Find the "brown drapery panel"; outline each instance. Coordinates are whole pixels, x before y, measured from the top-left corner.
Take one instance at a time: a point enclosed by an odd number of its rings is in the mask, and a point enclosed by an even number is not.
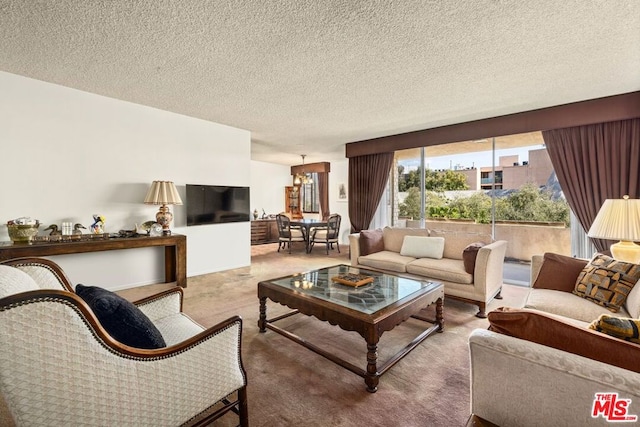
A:
[[[319,199],[320,211],[320,219],[324,219],[329,213],[329,193],[328,188],[329,174],[325,172],[317,172],[318,184]]]
[[[390,152],[353,157],[349,158],[349,172],[348,176],[349,198],[349,214],[351,225],[351,231],[355,233],[368,228],[378,205],[388,180],[390,169],[393,163],[394,153]]]
[[[625,195],[635,198],[640,198],[640,118],[553,130],[542,132],[547,149],[559,181],[569,205],[585,231],[589,230],[600,208],[606,199],[618,199]],[[595,247],[600,251],[607,250],[612,242],[599,239],[592,239]]]

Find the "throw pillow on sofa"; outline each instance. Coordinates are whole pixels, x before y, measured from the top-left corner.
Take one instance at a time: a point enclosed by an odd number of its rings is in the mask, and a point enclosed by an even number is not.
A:
[[[166,346],[163,336],[147,316],[134,304],[114,293],[102,288],[94,286],[86,286],[78,284],[75,289],[77,295],[81,297],[90,307],[104,328],[114,339],[128,346],[145,349],[156,349]]]
[[[612,337],[594,330],[572,324],[559,317],[535,310],[521,309],[515,309],[504,307],[488,313],[489,329],[495,332],[547,346],[640,373],[640,365],[637,361],[640,354],[640,345]]]
[[[360,255],[364,256],[385,250],[383,238],[383,233],[382,229],[378,229],[374,230],[361,230],[359,240],[360,251]]]
[[[625,302],[627,296],[640,278],[640,265],[616,260],[608,256],[602,254],[598,254],[585,266],[579,275],[573,293],[583,298],[587,299],[605,307],[613,312],[618,312],[620,308]]]
[[[578,277],[584,268],[588,264],[588,260],[579,259],[554,253],[544,253],[543,260],[539,273],[531,288],[540,289],[548,289],[568,292],[572,292],[575,288]]]
[[[589,325],[589,328],[630,342],[640,343],[640,319],[622,318],[603,314],[596,320]]]
[[[442,259],[444,250],[445,239],[441,237],[407,236],[404,237],[402,248],[399,255],[417,258],[425,258]]]
[[[475,267],[476,263],[476,260],[478,252],[481,247],[485,246],[485,244],[481,242],[476,242],[468,245],[463,251],[463,262],[465,271],[469,274],[474,274]]]

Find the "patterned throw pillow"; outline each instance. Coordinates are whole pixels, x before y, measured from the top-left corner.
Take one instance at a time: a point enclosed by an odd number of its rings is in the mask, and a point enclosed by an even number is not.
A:
[[[584,268],[579,275],[573,293],[579,296],[592,301],[597,304],[601,305],[613,312],[617,312],[624,303],[628,294],[640,278],[640,265],[619,261],[605,255],[599,254],[592,259]]]
[[[624,340],[636,343],[640,343],[640,335],[639,331],[640,327],[640,319],[622,318],[603,314],[596,320],[589,325],[589,328]]]

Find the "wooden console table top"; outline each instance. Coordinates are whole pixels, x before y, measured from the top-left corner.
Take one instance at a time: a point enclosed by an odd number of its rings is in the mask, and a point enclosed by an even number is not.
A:
[[[50,256],[59,255],[105,251],[110,250],[129,249],[147,247],[161,246],[165,247],[165,282],[176,282],[177,286],[186,287],[187,283],[186,276],[186,236],[177,234],[153,237],[142,235],[135,237],[116,237],[99,239],[53,242],[40,242],[31,244],[7,242],[0,242],[0,261],[14,258]]]

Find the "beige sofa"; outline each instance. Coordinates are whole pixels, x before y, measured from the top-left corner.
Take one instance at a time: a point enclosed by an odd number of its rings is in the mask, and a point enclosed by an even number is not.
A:
[[[498,241],[492,242],[490,236],[467,233],[446,232],[416,228],[399,228],[385,227],[381,232],[383,245],[378,247],[376,252],[365,254],[361,253],[361,237],[359,233],[349,235],[351,264],[358,267],[367,268],[395,273],[421,279],[427,279],[442,282],[445,287],[446,298],[452,298],[478,305],[477,317],[486,317],[486,305],[494,298],[499,298],[503,280],[503,263],[507,245],[507,241]],[[444,238],[444,248],[442,258],[403,256],[401,253],[405,236],[440,237]],[[477,250],[474,267],[471,274],[465,270],[463,252],[468,245],[478,242],[485,244]]]
[[[588,328],[589,324],[604,314],[612,316],[640,318],[640,280],[629,294],[619,312],[613,313],[606,308],[565,290],[531,289],[523,308],[499,310],[489,313],[490,329],[476,329],[469,337],[471,368],[471,413],[503,427],[514,426],[593,426],[606,425],[630,416],[626,421],[640,420],[640,345]],[[535,285],[542,266],[542,256],[534,256],[532,262],[531,283]],[[612,399],[619,402],[619,411],[614,414]],[[561,286],[560,282],[548,287]]]

